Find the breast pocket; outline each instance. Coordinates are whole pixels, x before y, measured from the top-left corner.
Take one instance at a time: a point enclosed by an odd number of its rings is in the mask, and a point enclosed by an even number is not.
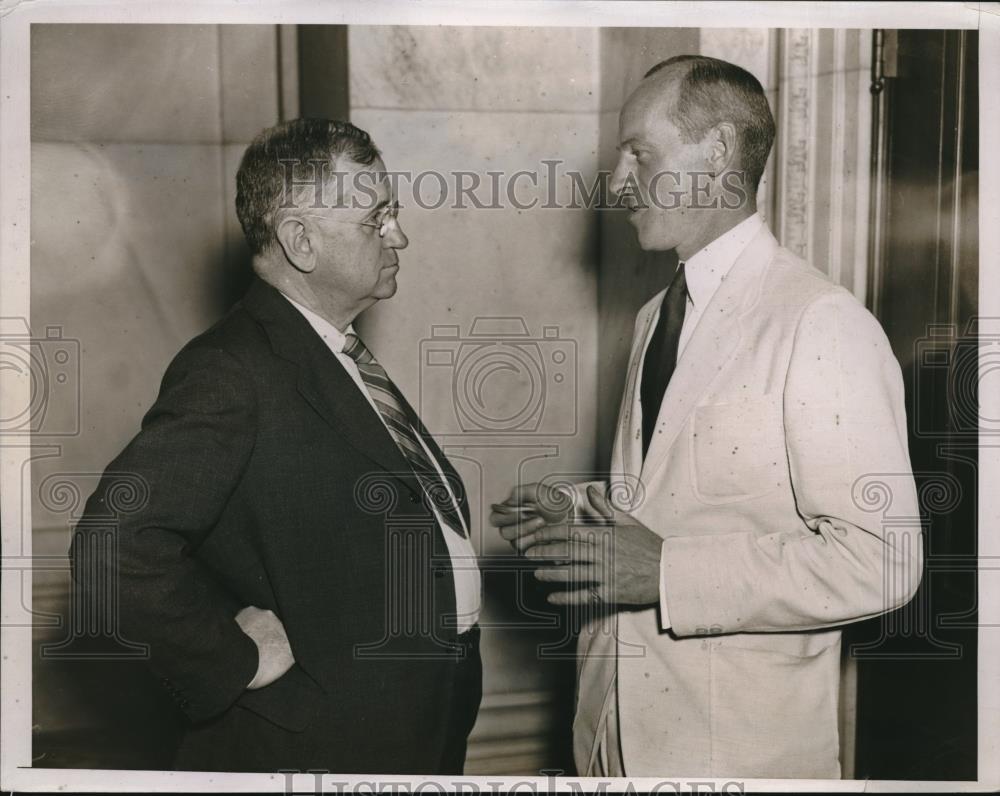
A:
[[[692,471],[691,478],[695,493],[702,502],[713,503],[735,502],[767,495],[787,482],[787,465],[780,402],[764,399],[757,399],[730,403],[698,406],[694,412],[690,438]]]

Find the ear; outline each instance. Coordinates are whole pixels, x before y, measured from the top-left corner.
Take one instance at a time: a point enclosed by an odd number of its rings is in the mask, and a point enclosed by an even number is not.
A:
[[[295,216],[286,216],[279,222],[276,232],[276,237],[286,258],[290,264],[302,273],[310,273],[315,269],[317,252],[310,238],[308,229],[301,219]]]
[[[737,135],[735,127],[731,122],[721,122],[713,127],[706,138],[707,147],[706,156],[706,161],[710,171],[716,177],[733,168],[736,162]]]

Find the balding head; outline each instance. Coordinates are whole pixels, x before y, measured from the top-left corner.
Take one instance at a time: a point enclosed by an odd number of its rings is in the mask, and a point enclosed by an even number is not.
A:
[[[756,191],[775,137],[775,122],[761,84],[752,74],[738,66],[722,60],[698,55],[680,55],[662,61],[649,70],[631,99],[660,106],[688,142],[700,141],[715,126],[724,122],[730,122],[736,130],[740,165],[745,173],[748,187]]]
[[[625,103],[619,117],[619,158],[609,186],[630,211],[628,218],[637,231],[639,245],[646,250],[675,250],[684,259],[756,211],[757,189],[774,136],[774,123],[760,84],[749,73],[731,64],[700,56],[678,56],[653,67]]]

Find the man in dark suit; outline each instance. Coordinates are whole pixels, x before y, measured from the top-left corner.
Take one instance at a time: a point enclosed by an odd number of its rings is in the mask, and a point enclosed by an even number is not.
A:
[[[71,553],[80,596],[99,609],[107,581],[118,591],[120,632],[149,646],[149,665],[191,721],[175,763],[178,769],[256,771],[321,769],[341,773],[461,773],[482,690],[478,645],[479,575],[469,537],[469,511],[460,479],[382,367],[355,333],[351,322],[364,310],[396,293],[397,251],[407,246],[383,161],[368,134],[347,123],[303,118],[266,130],[246,149],[237,178],[237,211],[253,256],[255,280],[246,296],[219,323],[187,344],[171,363],[138,435],[108,467],[75,536]],[[118,518],[112,546],[97,545],[84,529],[109,512],[118,474],[144,480],[149,498],[140,510]]]

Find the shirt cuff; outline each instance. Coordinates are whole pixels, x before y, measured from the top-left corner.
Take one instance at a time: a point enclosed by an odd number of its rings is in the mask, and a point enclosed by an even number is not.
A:
[[[661,628],[665,631],[670,629],[672,625],[670,620],[666,597],[665,561],[666,555],[666,541],[665,539],[661,548],[659,572],[659,598],[660,618]]]

